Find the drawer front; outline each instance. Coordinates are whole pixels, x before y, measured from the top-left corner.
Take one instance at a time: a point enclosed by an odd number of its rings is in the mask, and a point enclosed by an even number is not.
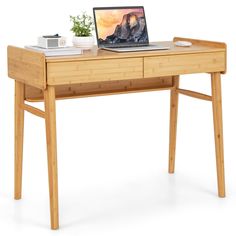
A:
[[[191,54],[181,55],[160,56],[154,57],[144,57],[144,78],[160,76],[165,76],[196,73],[211,72],[221,72],[225,71],[226,67],[226,56],[224,52],[216,52],[212,53]]]
[[[143,58],[128,58],[124,59],[96,60],[87,61],[67,62],[47,63],[47,84],[52,85],[73,84],[93,82],[104,81],[122,80],[143,78]]]

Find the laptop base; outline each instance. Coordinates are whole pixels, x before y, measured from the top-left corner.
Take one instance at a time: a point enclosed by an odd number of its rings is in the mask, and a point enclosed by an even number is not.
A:
[[[171,48],[168,46],[149,45],[147,46],[130,47],[124,47],[114,48],[104,47],[100,49],[102,49],[115,52],[131,52],[148,51],[163,50],[167,50]]]

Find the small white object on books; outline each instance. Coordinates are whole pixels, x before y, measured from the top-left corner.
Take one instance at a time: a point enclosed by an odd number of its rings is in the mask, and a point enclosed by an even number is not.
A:
[[[59,36],[58,34],[56,35],[51,35],[38,37],[38,46],[44,48],[51,48],[66,47],[66,37]]]
[[[173,43],[177,46],[184,47],[188,47],[192,45],[192,43],[188,41],[177,41]]]
[[[25,48],[31,50],[44,53],[46,57],[47,55],[48,57],[53,56],[63,56],[78,55],[83,54],[83,50],[81,48],[71,47],[56,48],[50,49],[42,48],[38,46],[25,46]]]

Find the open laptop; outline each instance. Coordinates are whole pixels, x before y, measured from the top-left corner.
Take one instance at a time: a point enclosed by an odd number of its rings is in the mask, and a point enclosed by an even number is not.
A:
[[[146,21],[145,14],[143,6],[125,6],[123,7],[99,7],[93,8],[94,17],[95,25],[97,40],[98,47],[104,49],[117,52],[128,52],[139,51],[160,50],[169,49],[168,46],[157,45],[153,45],[149,44],[148,34]]]

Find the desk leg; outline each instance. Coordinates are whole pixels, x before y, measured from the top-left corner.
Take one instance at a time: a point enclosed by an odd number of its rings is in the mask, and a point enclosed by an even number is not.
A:
[[[58,229],[59,227],[58,210],[58,185],[57,162],[57,153],[56,130],[56,118],[55,95],[55,88],[49,85],[45,91],[44,90],[45,110],[46,131],[47,143],[48,165],[49,186],[50,200],[50,206],[51,224],[51,228],[54,229]]]
[[[16,200],[21,199],[22,191],[22,172],[23,152],[23,146],[24,126],[24,112],[23,108],[24,100],[24,84],[17,81],[15,81],[15,175],[14,179],[15,183],[14,192],[14,197]]]
[[[222,115],[222,110],[221,89],[221,78],[220,73],[213,73],[211,74],[212,94],[213,115],[214,123],[215,143],[216,160],[217,170],[218,189],[218,193],[219,197],[225,197],[225,188],[224,167],[224,161],[223,140],[223,136]]]
[[[175,165],[175,158],[176,142],[177,124],[178,106],[178,93],[174,90],[179,87],[179,76],[174,76],[173,79],[173,86],[175,88],[171,90],[170,105],[170,122],[169,141],[169,173],[174,173]]]

